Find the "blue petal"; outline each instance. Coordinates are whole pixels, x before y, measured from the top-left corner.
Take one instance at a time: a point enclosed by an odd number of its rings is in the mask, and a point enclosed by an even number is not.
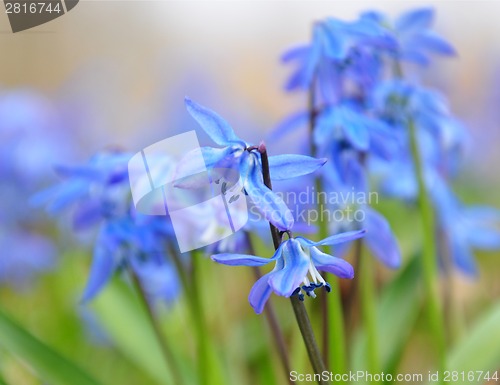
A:
[[[451,256],[454,262],[455,266],[467,275],[471,276],[475,276],[478,274],[477,267],[473,253],[463,240],[459,239],[454,235],[451,240],[450,248],[451,252]]]
[[[475,206],[473,207],[465,208],[464,212],[466,227],[464,236],[468,241],[470,245],[476,248],[487,250],[495,250],[500,248],[500,211],[494,208],[485,206]]]
[[[73,228],[78,231],[79,230],[87,229],[99,222],[103,217],[102,202],[98,199],[89,199],[84,201],[77,205],[75,212],[73,216]]]
[[[348,107],[342,107],[336,108],[335,115],[335,125],[340,126],[352,146],[361,151],[365,151],[368,150],[370,137],[367,122],[365,118]]]
[[[401,263],[401,255],[397,240],[396,239],[387,220],[379,213],[372,209],[365,207],[365,220],[363,224],[367,231],[366,233],[365,240],[372,253],[382,262],[387,266],[391,268],[398,268]]]
[[[327,162],[326,158],[319,159],[303,155],[278,155],[269,157],[269,163],[272,180],[284,180],[294,178],[312,173],[319,169],[321,167]]]
[[[258,314],[262,313],[267,302],[272,292],[272,289],[268,283],[269,277],[267,274],[258,279],[255,283],[250,291],[248,299],[255,312]]]
[[[431,31],[425,31],[427,32],[418,35],[411,39],[411,44],[415,45],[422,49],[426,49],[432,52],[443,55],[450,56],[456,56],[456,51],[453,46],[441,37],[435,33]]]
[[[221,146],[226,146],[235,143],[243,143],[236,135],[230,125],[221,117],[217,113],[194,102],[186,97],[185,100],[186,107],[188,111],[215,143]]]
[[[47,211],[51,214],[57,214],[87,195],[89,191],[89,185],[87,181],[77,179],[79,180],[69,180],[40,192],[33,196],[30,203],[36,206],[47,203]]]
[[[242,160],[240,166],[240,172],[245,190],[265,219],[282,231],[288,230],[292,228],[294,221],[292,213],[281,198],[266,186],[264,186],[261,168],[255,154],[251,154],[244,152],[242,156]]]
[[[318,270],[327,272],[335,275],[341,278],[353,279],[354,275],[354,270],[352,266],[346,261],[342,259],[322,252],[315,247],[311,247],[310,249],[312,261]]]
[[[277,127],[273,129],[269,137],[269,141],[274,141],[279,139],[295,130],[304,126],[308,123],[309,117],[309,112],[305,111],[300,111],[302,112],[295,113],[289,116],[280,123]]]
[[[328,245],[330,246],[342,243],[347,242],[360,238],[364,236],[366,231],[364,230],[357,230],[355,231],[351,231],[338,234],[328,237],[318,242],[314,242],[305,238],[301,237],[296,237],[296,240],[300,242],[303,246],[308,247],[315,246]]]
[[[299,46],[293,47],[286,51],[281,57],[281,61],[285,63],[295,60],[299,59],[303,60],[308,54],[310,51],[310,46],[308,45],[301,45]]]
[[[414,33],[429,28],[432,24],[434,16],[434,11],[430,8],[421,8],[419,9],[413,10],[405,13],[400,16],[396,23],[396,30],[400,33]]]
[[[207,185],[208,175],[204,173],[218,167],[225,168],[229,168],[237,162],[237,158],[241,155],[242,147],[238,146],[228,146],[223,148],[204,147],[190,151],[180,161],[175,171],[176,174],[174,186],[178,188],[200,188]],[[203,162],[201,162],[200,155],[200,150],[203,158]]]
[[[278,295],[289,297],[297,287],[299,287],[301,283],[304,279],[309,269],[310,259],[308,255],[303,251],[299,242],[293,238],[284,242],[283,252],[282,256],[284,263],[282,268],[268,274],[269,278],[268,283]]]
[[[262,266],[267,264],[279,257],[281,250],[278,255],[277,253],[271,258],[265,258],[252,255],[241,254],[227,253],[216,254],[211,256],[212,260],[219,263],[232,266]]]
[[[95,297],[106,284],[113,275],[115,268],[115,260],[112,251],[105,243],[105,241],[98,241],[95,247],[90,273],[85,290],[82,296],[82,302],[86,302]]]

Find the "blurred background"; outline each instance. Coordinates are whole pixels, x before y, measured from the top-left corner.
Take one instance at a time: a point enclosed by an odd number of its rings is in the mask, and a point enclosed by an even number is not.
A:
[[[89,262],[88,247],[75,247],[75,238],[62,228],[44,227],[33,219],[46,215],[28,204],[32,194],[54,182],[53,164],[74,164],[84,161],[101,149],[118,147],[134,153],[146,146],[173,134],[197,128],[184,109],[184,95],[220,112],[244,138],[256,141],[265,137],[286,115],[304,105],[304,95],[286,94],[282,87],[291,71],[280,62],[280,56],[289,46],[309,41],[312,22],[330,16],[353,20],[362,10],[375,9],[394,16],[405,10],[419,6],[433,6],[436,11],[436,30],[455,46],[459,56],[452,59],[436,59],[429,69],[415,69],[423,84],[440,89],[449,99],[452,110],[468,127],[472,140],[466,154],[465,171],[457,182],[458,192],[466,202],[482,202],[498,207],[500,122],[500,3],[493,1],[442,1],[438,2],[384,1],[82,1],[68,14],[36,28],[12,34],[5,14],[0,14],[0,174],[1,220],[4,224],[0,240],[0,304],[33,333],[108,383],[121,385],[158,383],[154,375],[144,369],[154,365],[116,348],[93,312],[78,304],[87,275]],[[215,333],[221,338],[221,348],[232,353],[233,383],[262,383],[252,373],[252,365],[271,365],[262,353],[265,347],[256,342],[248,330],[264,334],[265,328],[245,301],[252,279],[251,272],[243,272],[244,281],[225,268],[213,267],[235,290],[211,300],[209,317]],[[475,281],[458,277],[456,287],[471,319],[500,294],[498,254],[479,255],[481,277]],[[0,349],[0,371],[15,385],[42,384],[27,365]],[[30,275],[20,266],[16,274],[2,275],[2,257],[15,244],[23,244],[22,255],[43,255],[47,257],[29,261],[37,275]],[[175,305],[164,310],[172,320],[167,333],[186,351],[192,341],[182,339],[185,307]],[[411,351],[401,366],[410,372],[427,366],[426,358],[414,361]],[[411,224],[401,223],[396,232],[403,237],[412,233]],[[104,299],[116,303],[115,293],[107,293]],[[241,373],[237,363],[252,362]],[[215,281],[207,292],[218,290]],[[423,344],[416,333],[415,344]],[[92,236],[82,242],[91,245]]]

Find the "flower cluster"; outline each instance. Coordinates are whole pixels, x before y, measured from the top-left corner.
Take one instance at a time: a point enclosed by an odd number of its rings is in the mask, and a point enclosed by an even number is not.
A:
[[[281,125],[277,134],[282,135],[297,127],[307,118],[312,129],[311,136],[313,154],[326,157],[330,160],[320,173],[326,187],[342,191],[368,191],[371,179],[376,179],[381,193],[415,202],[417,194],[417,184],[411,152],[409,129],[415,128],[424,165],[425,183],[433,200],[444,244],[441,250],[448,250],[455,265],[464,272],[472,274],[475,270],[471,248],[498,248],[500,233],[497,210],[484,208],[466,209],[454,195],[448,182],[456,174],[460,164],[460,157],[467,138],[465,127],[450,113],[445,98],[438,93],[403,78],[403,64],[427,65],[432,55],[455,56],[454,48],[431,29],[434,16],[433,9],[423,8],[405,13],[393,22],[379,12],[364,12],[356,21],[346,22],[331,18],[316,23],[313,28],[312,43],[292,49],[283,56],[284,62],[297,62],[297,68],[286,85],[287,90],[305,89],[309,94],[309,111],[298,113]],[[386,219],[371,207],[364,207],[366,215],[362,226],[367,230],[366,241],[373,254],[390,267],[398,267],[401,257],[396,240]],[[474,231],[474,225],[480,236],[464,235]],[[357,224],[345,223],[339,226],[345,229]]]
[[[106,152],[93,156],[87,164],[76,166],[59,166],[56,170],[64,180],[60,183],[36,195],[33,200],[37,204],[45,203],[50,214],[57,214],[64,210],[73,208],[72,216],[73,228],[78,231],[98,228],[98,233],[94,248],[91,270],[82,300],[88,301],[98,294],[115,272],[125,267],[133,269],[151,300],[173,301],[179,292],[179,281],[174,268],[168,257],[167,246],[173,236],[173,231],[169,222],[163,217],[145,216],[136,212],[131,202],[127,163],[130,158],[130,154],[119,152]]]
[[[211,255],[214,261],[228,265],[262,266],[275,261],[275,266],[273,270],[259,279],[250,292],[249,301],[256,312],[261,313],[272,291],[279,295],[287,297],[298,295],[300,299],[304,299],[303,291],[309,296],[315,297],[314,290],[324,286],[328,292],[330,288],[318,271],[330,272],[342,278],[353,278],[354,274],[352,266],[342,259],[321,252],[316,246],[344,243],[359,238],[365,233],[361,230],[334,235],[316,243],[301,237],[294,238],[290,236],[294,221],[288,208],[280,197],[265,185],[263,163],[267,160],[270,176],[273,180],[285,180],[309,174],[319,169],[327,160],[301,155],[278,155],[267,158],[267,150],[263,144],[258,146],[250,145],[237,137],[230,125],[221,117],[214,112],[187,99],[186,103],[188,110],[204,130],[221,148],[206,147],[201,150],[208,168],[223,167],[237,169],[246,193],[265,218],[283,234],[288,233],[290,238],[280,244],[273,256],[268,258],[245,254],[225,253]],[[190,158],[188,154],[181,167],[189,168]]]

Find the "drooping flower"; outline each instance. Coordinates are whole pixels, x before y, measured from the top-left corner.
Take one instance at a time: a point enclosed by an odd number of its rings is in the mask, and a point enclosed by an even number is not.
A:
[[[209,171],[218,168],[234,169],[238,170],[246,193],[252,200],[265,218],[280,230],[285,231],[291,229],[293,225],[293,216],[281,198],[266,186],[263,179],[261,157],[259,146],[252,146],[237,137],[230,125],[221,117],[213,111],[197,104],[186,97],[186,106],[189,112],[214,142],[223,148],[202,147],[201,152],[205,162],[205,166]],[[324,165],[326,159],[317,159],[302,155],[279,155],[268,157],[272,180],[284,180],[312,173]],[[185,175],[191,175],[199,171],[198,152],[185,155],[178,172]],[[186,184],[178,183],[179,187],[189,187],[189,179]]]
[[[251,255],[229,253],[212,255],[212,259],[219,263],[234,266],[262,266],[275,261],[275,266],[273,270],[263,276],[255,283],[250,292],[249,301],[256,313],[261,313],[272,292],[285,297],[296,295],[303,301],[304,297],[301,291],[305,292],[308,296],[315,297],[314,290],[323,286],[328,292],[332,289],[319,273],[321,271],[332,273],[339,277],[351,279],[355,275],[352,266],[344,260],[322,252],[316,246],[333,245],[354,240],[363,236],[365,231],[361,230],[334,235],[318,242],[314,242],[302,237],[291,238],[281,243],[272,258],[267,258]]]

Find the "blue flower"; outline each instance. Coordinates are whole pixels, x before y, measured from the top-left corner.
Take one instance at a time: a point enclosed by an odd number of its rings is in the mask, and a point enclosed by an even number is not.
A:
[[[315,297],[314,289],[323,287],[330,292],[330,287],[320,275],[319,271],[329,272],[343,278],[353,278],[354,274],[352,266],[342,259],[324,253],[315,246],[333,245],[354,240],[363,236],[364,230],[334,235],[318,242],[314,242],[302,237],[291,238],[281,243],[271,259],[252,255],[236,254],[216,254],[211,257],[215,262],[233,266],[262,266],[275,261],[275,266],[273,270],[262,277],[255,283],[250,292],[249,301],[256,313],[261,313],[268,299],[273,291],[280,296],[289,297],[293,295],[298,295],[300,299],[304,298],[301,290],[305,292],[308,296]]]
[[[311,44],[292,48],[283,55],[282,60],[286,62],[297,62],[297,68],[286,85],[286,90],[303,89],[309,89],[317,75],[319,86],[325,97],[329,99],[327,95],[336,94],[340,85],[338,73],[356,56],[362,56],[362,61],[368,60],[370,64],[374,64],[373,57],[362,49],[367,46],[382,47],[392,47],[394,44],[390,35],[376,22],[368,18],[361,19],[351,22],[347,22],[331,18],[314,24]]]
[[[440,250],[440,258],[442,262],[447,258],[451,258],[452,264],[465,274],[472,276],[477,275],[477,268],[473,252],[474,249],[485,250],[500,250],[500,209],[486,206],[466,206],[462,204],[443,180],[437,179],[433,184],[430,192],[437,214],[439,230],[445,243],[444,248]],[[449,252],[449,256],[443,254]]]
[[[293,225],[293,216],[281,198],[270,190],[264,183],[262,173],[262,167],[260,153],[261,146],[252,146],[237,137],[230,125],[221,117],[213,111],[197,104],[186,97],[186,106],[188,111],[215,143],[223,148],[202,147],[201,151],[203,155],[206,167],[209,171],[218,168],[238,169],[245,191],[265,218],[280,230],[285,231],[291,229]],[[325,164],[326,159],[317,159],[302,155],[279,155],[269,157],[270,172],[272,180],[284,180],[308,174],[315,171]],[[194,174],[199,168],[197,161],[197,155],[187,154],[182,161],[178,172],[184,174]],[[189,186],[189,181],[185,185],[178,183],[178,187]]]
[[[423,65],[429,64],[429,53],[439,54],[445,56],[452,56],[456,54],[455,49],[445,40],[433,31],[431,29],[434,19],[434,11],[430,8],[419,8],[402,14],[392,25],[383,14],[376,12],[366,12],[361,15],[361,19],[369,20],[378,23],[381,27],[385,27],[387,32],[397,43],[395,49],[387,51],[397,59],[411,61]]]
[[[58,166],[57,171],[65,180],[58,185],[41,192],[32,200],[36,203],[46,203],[49,212],[56,214],[73,207],[73,223],[76,230],[99,229],[94,248],[92,263],[86,287],[82,296],[82,302],[89,301],[99,293],[115,273],[129,266],[138,276],[151,301],[159,300],[170,301],[180,292],[177,277],[173,278],[174,270],[166,250],[168,243],[174,240],[174,231],[169,221],[164,217],[143,215],[136,212],[131,202],[127,163],[131,155],[124,153],[114,152],[95,155],[86,165],[68,167]]]

